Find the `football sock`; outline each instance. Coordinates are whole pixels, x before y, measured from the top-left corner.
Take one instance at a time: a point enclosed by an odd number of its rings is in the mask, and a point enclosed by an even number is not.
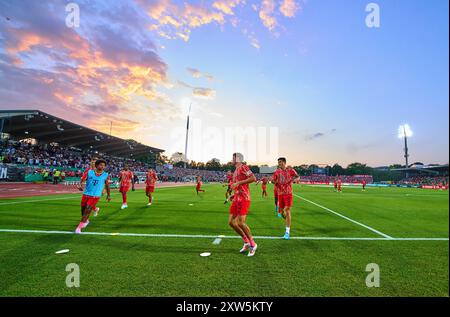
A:
[[[245,236],[243,238],[245,244],[246,244],[250,243],[249,239]]]
[[[255,246],[255,243],[253,239],[254,238],[250,239],[250,246],[253,247]]]
[[[286,233],[288,233],[289,235],[290,231],[290,227],[286,227]]]
[[[123,203],[124,204],[128,203],[127,202],[126,197],[126,193],[122,193]]]

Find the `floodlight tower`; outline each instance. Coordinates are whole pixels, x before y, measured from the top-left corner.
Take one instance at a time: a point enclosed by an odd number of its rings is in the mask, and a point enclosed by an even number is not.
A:
[[[407,168],[409,167],[408,160],[409,155],[408,150],[408,145],[407,141],[409,136],[410,138],[413,134],[412,130],[411,129],[408,124],[402,124],[404,125],[400,125],[398,129],[398,137],[404,139],[404,150],[405,164],[405,168]],[[407,173],[406,173],[407,175],[409,174]]]
[[[185,153],[184,168],[188,167],[187,166],[187,155],[188,145],[189,127],[190,112],[191,110],[192,102],[190,102],[189,107],[187,118],[187,127],[186,132],[185,149]]]

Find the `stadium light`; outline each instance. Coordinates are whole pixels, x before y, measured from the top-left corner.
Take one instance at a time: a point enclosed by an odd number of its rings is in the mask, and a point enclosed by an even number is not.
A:
[[[402,124],[404,125],[400,125],[398,129],[398,137],[401,138],[410,137],[414,134],[413,133],[409,125],[407,124]]]
[[[409,155],[408,152],[408,148],[407,139],[413,135],[413,133],[409,125],[407,124],[402,124],[404,125],[400,125],[398,129],[398,137],[404,139],[404,150],[405,164],[405,168],[407,168],[409,167],[408,160]],[[407,178],[408,177],[408,173],[406,173]]]
[[[183,109],[186,109],[188,105],[187,122],[186,135],[185,146],[185,150],[184,157],[185,155],[184,164],[184,168],[188,167],[187,166],[187,159],[188,141],[189,132],[190,120],[190,114],[191,110],[192,102],[189,98],[183,98],[182,103]]]

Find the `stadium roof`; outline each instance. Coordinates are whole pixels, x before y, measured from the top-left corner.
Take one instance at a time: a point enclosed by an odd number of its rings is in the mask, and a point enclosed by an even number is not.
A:
[[[164,150],[148,146],[137,142],[133,140],[126,140],[97,131],[74,123],[48,114],[38,110],[0,110],[0,118],[3,122],[3,129],[0,122],[0,126],[1,132],[9,134],[15,138],[20,139],[33,138],[39,141],[49,143],[54,142],[69,147],[74,147],[85,150],[96,151],[114,156],[123,157],[134,157],[139,155],[164,152]]]
[[[407,168],[402,168],[392,169],[392,171],[400,171],[418,173],[422,173],[437,174],[441,173],[446,172],[448,173],[449,169],[449,164],[444,164],[446,165],[413,165]]]

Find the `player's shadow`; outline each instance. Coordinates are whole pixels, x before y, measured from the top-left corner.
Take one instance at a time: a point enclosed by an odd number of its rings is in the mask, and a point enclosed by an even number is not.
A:
[[[99,218],[99,221],[106,222],[112,217],[123,211],[119,209],[108,208],[104,208],[103,210],[101,209],[99,213],[99,216],[95,217],[95,219]],[[93,214],[91,214],[91,217],[93,217]]]

